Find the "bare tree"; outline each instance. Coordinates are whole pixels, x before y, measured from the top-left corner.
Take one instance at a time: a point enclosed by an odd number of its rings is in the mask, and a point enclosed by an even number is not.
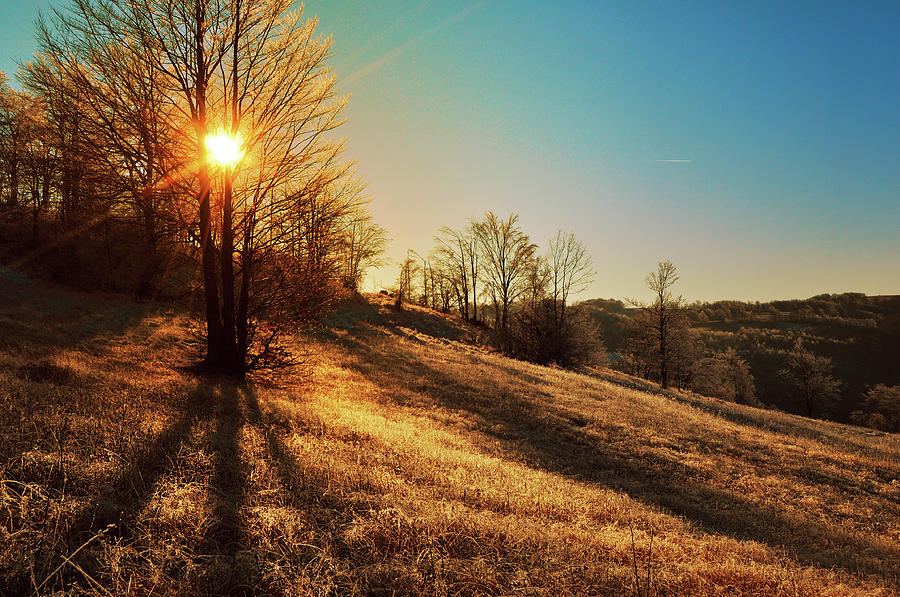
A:
[[[141,126],[153,121],[143,104],[128,111],[127,102],[96,97],[104,88],[110,97],[139,83],[153,89],[135,94],[138,98],[151,97],[157,127],[168,132],[172,156],[165,180],[182,198],[179,215],[199,249],[206,317],[207,351],[204,363],[208,368],[240,375],[270,352],[279,326],[262,325],[264,320],[287,313],[291,294],[300,279],[297,254],[290,251],[299,233],[324,230],[319,218],[309,227],[311,219],[326,213],[329,241],[337,221],[346,216],[346,210],[332,208],[344,198],[338,182],[351,173],[350,167],[340,163],[341,144],[327,141],[323,134],[339,125],[345,100],[334,96],[334,78],[324,64],[331,42],[314,36],[316,20],[303,20],[301,11],[289,11],[291,0],[129,0],[115,4],[98,0],[73,0],[70,11],[57,13],[56,28],[44,27],[47,48],[76,57],[66,65],[85,70],[84,87],[99,114],[109,118],[108,135],[139,142]],[[220,156],[210,142],[224,137],[235,145],[229,157]],[[192,210],[185,210],[184,196],[194,197]],[[124,74],[116,71],[118,63],[126,66]]]
[[[562,330],[565,326],[570,296],[583,291],[593,282],[593,274],[591,260],[584,245],[576,239],[574,233],[564,234],[561,230],[549,241],[549,252],[547,261],[549,268],[549,285],[550,296],[553,302],[553,308],[555,323],[558,329]]]
[[[642,316],[634,321],[639,321],[638,332],[651,334],[654,340],[655,353],[654,359],[660,385],[664,388],[669,387],[670,369],[674,361],[672,350],[676,333],[680,333],[685,326],[683,312],[685,301],[680,295],[676,297],[671,291],[672,286],[679,280],[677,269],[670,261],[659,262],[656,271],[649,274],[646,279],[647,286],[655,295],[652,303],[646,304],[633,300],[629,301],[643,312]]]
[[[421,266],[418,270],[422,278],[422,293],[419,300],[419,305],[425,307],[429,306],[430,299],[433,297],[433,290],[430,285],[433,272],[430,272],[431,266],[428,259],[414,251],[411,254],[416,260],[421,261]]]
[[[361,202],[352,208],[348,214],[346,223],[345,246],[346,253],[344,258],[345,270],[343,281],[345,288],[358,290],[368,269],[374,267],[378,267],[384,264],[382,256],[388,244],[387,231],[373,221],[371,216],[365,208],[365,204]]]
[[[448,227],[442,227],[435,239],[437,246],[435,254],[452,288],[460,314],[466,321],[477,321],[478,284],[481,277],[478,244],[472,225],[463,230],[455,230]]]
[[[161,246],[180,226],[173,212],[177,197],[167,180],[184,167],[170,149],[177,143],[169,124],[174,108],[163,92],[164,76],[136,50],[118,41],[119,32],[111,27],[118,22],[108,18],[91,3],[78,2],[73,11],[58,14],[54,29],[45,21],[40,22],[40,41],[44,51],[37,61],[26,65],[24,83],[47,101],[49,119],[53,126],[57,150],[66,156],[61,169],[61,193],[67,217],[81,201],[70,164],[73,156],[89,164],[91,168],[101,174],[111,210],[105,215],[124,223],[139,233],[141,266],[136,285],[138,297],[154,296],[156,281],[164,262]],[[93,34],[84,34],[88,26]]]
[[[13,210],[21,208],[20,193],[26,173],[26,158],[31,134],[34,127],[35,113],[35,99],[28,94],[10,89],[4,84],[0,98],[0,157],[2,161],[6,192],[6,207]]]
[[[439,247],[432,252],[431,261],[433,264],[431,268],[432,280],[431,284],[434,291],[434,298],[435,304],[432,306],[444,313],[449,313],[453,304],[454,299],[458,301],[464,300],[459,292],[459,287],[455,279],[455,271],[446,262],[442,261],[442,252]]]
[[[483,221],[473,222],[473,230],[478,242],[485,272],[485,280],[495,311],[495,325],[498,347],[504,348],[508,330],[510,308],[525,290],[529,265],[533,259],[536,247],[518,225],[518,214],[512,214],[505,220],[500,219],[490,211],[485,214]]]
[[[418,272],[418,266],[412,252],[408,250],[407,255],[404,261],[400,263],[400,269],[398,277],[397,289],[395,301],[395,307],[402,310],[404,301],[409,302],[414,292],[414,280]]]

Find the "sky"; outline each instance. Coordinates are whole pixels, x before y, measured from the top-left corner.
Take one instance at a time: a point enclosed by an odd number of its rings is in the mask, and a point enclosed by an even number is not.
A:
[[[672,260],[682,277],[674,289],[688,300],[803,298],[822,293],[900,294],[900,12],[900,2],[640,2],[493,0],[450,2],[308,0],[304,14],[319,17],[319,32],[333,37],[331,64],[340,91],[351,95],[342,134],[372,197],[371,212],[391,236],[390,265],[370,275],[365,291],[391,285],[408,248],[427,255],[441,226],[459,227],[491,210],[502,216],[517,212],[524,230],[543,250],[556,230],[573,231],[592,255],[596,280],[581,297],[650,298],[644,280],[660,260]],[[0,2],[0,69],[10,73],[34,51],[32,22],[39,8],[64,1]]]

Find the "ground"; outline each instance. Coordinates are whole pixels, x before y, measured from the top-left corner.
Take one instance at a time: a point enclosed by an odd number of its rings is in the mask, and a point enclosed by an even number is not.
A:
[[[398,314],[385,296],[358,297],[324,320],[322,328],[290,339],[307,364],[295,370],[248,383],[198,376],[190,368],[198,347],[192,318],[173,307],[54,288],[3,270],[0,286],[0,594],[155,594],[588,595],[892,595],[900,591],[900,445],[899,436],[756,409],[671,391],[607,370],[576,373],[513,361],[471,344],[481,331],[448,316],[415,307]]]

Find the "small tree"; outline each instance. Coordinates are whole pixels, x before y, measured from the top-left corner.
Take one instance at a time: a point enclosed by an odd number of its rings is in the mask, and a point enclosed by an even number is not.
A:
[[[576,239],[573,231],[565,235],[561,230],[549,241],[549,253],[546,259],[549,269],[548,289],[554,304],[554,317],[557,328],[561,330],[565,325],[570,296],[586,289],[593,280],[593,274],[591,260],[584,245]]]
[[[604,351],[597,327],[578,306],[569,304],[570,297],[587,287],[592,278],[590,259],[583,244],[577,241],[573,233],[564,234],[560,231],[550,240],[548,254],[531,259],[526,268],[525,289],[514,313],[512,336],[512,351],[531,361],[542,363],[554,363],[569,367],[595,362],[601,358]]]
[[[410,251],[405,260],[400,263],[395,304],[396,309],[402,309],[404,301],[410,302],[414,291],[415,277],[418,272],[418,266]]]
[[[477,321],[477,309],[478,289],[481,273],[477,240],[472,225],[463,230],[456,230],[443,226],[435,238],[437,246],[433,260],[439,263],[439,267],[444,273],[448,282],[452,287],[451,291],[455,298],[461,317],[468,321]]]
[[[360,201],[352,206],[346,217],[344,250],[344,270],[342,282],[345,288],[355,291],[359,289],[369,268],[378,267],[385,263],[382,257],[388,243],[387,231],[373,221],[372,216],[365,207],[365,201]]]
[[[831,376],[832,364],[829,358],[816,355],[802,346],[802,342],[798,340],[794,347],[787,355],[787,366],[779,371],[779,375],[794,389],[802,403],[807,416],[812,417],[818,414],[823,417],[828,412],[832,403],[836,401],[839,396],[840,383]]]

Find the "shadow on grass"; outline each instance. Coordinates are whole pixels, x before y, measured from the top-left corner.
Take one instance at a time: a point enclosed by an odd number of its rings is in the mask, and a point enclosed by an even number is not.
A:
[[[244,392],[244,387],[225,382],[218,385],[219,399],[214,408],[215,428],[210,441],[213,457],[213,469],[210,484],[210,491],[212,499],[212,524],[198,546],[198,552],[211,563],[206,567],[210,594],[247,595],[255,594],[253,588],[258,581],[259,568],[250,556],[248,532],[241,518],[241,511],[246,501],[247,472],[240,453],[240,430],[244,422],[244,416],[240,404],[240,397]]]
[[[412,387],[436,405],[477,415],[478,429],[484,434],[502,441],[503,448],[539,468],[584,482],[599,483],[625,492],[633,498],[687,519],[705,532],[752,540],[780,549],[804,564],[835,568],[878,578],[896,585],[900,571],[900,548],[887,548],[850,533],[829,528],[809,518],[785,515],[775,507],[748,500],[736,493],[711,486],[705,482],[702,473],[675,460],[635,447],[629,439],[608,430],[589,430],[549,403],[540,403],[517,392],[495,387],[479,387],[465,383],[450,373],[433,368],[411,353],[404,353],[401,342],[379,342],[380,348],[374,351],[363,332],[350,335],[332,335],[332,341],[344,347],[351,357],[346,365],[386,391],[385,395],[401,404]]]
[[[341,499],[334,496],[331,490],[331,484],[320,468],[300,461],[285,444],[278,425],[266,420],[260,410],[257,395],[253,387],[248,385],[242,389],[248,413],[247,420],[264,434],[268,453],[274,465],[278,483],[284,491],[286,498],[292,507],[302,509],[315,518],[318,526],[326,528],[348,522],[361,513],[371,509],[374,504],[364,499]]]
[[[98,488],[98,495],[71,517],[65,531],[47,538],[55,537],[55,543],[46,546],[43,558],[35,564],[34,577],[41,582],[47,578],[45,589],[60,585],[64,588],[74,580],[84,580],[69,566],[64,565],[69,558],[88,572],[97,570],[103,564],[92,557],[88,548],[73,556],[80,546],[105,534],[126,542],[132,539],[137,518],[150,501],[159,482],[168,470],[182,446],[189,440],[192,430],[208,409],[211,397],[201,384],[189,395],[172,423],[160,433],[110,480]],[[21,595],[27,587],[33,588],[29,578],[9,579],[11,587],[19,587]]]
[[[12,344],[28,348],[30,352],[41,352],[44,348],[52,351],[78,346],[96,337],[120,335],[154,312],[161,308],[161,304],[150,302],[137,302],[122,295],[99,293],[86,293],[53,286],[45,282],[36,281],[18,273],[0,266],[0,311],[7,316],[0,317],[0,347]]]

